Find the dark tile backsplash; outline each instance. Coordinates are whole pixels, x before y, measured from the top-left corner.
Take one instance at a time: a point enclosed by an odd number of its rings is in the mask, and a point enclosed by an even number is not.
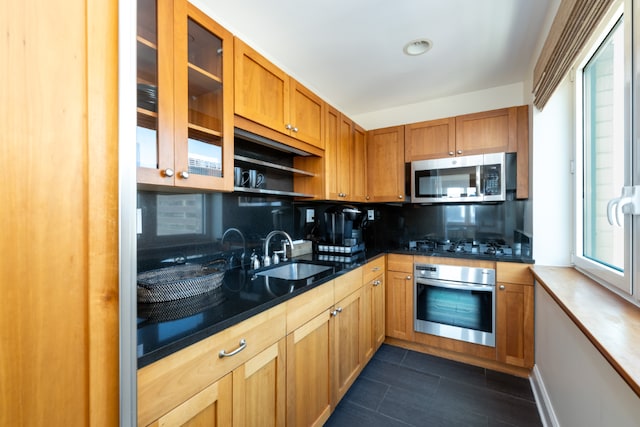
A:
[[[237,262],[243,250],[240,238],[237,233],[229,233],[223,245],[221,241],[224,232],[230,228],[242,230],[246,243],[247,258],[254,250],[261,255],[265,236],[274,229],[287,231],[294,240],[304,238],[321,240],[325,237],[324,212],[337,204],[324,202],[295,202],[287,197],[252,197],[239,193],[202,193],[186,194],[138,191],[138,207],[142,212],[142,233],[138,234],[138,271],[143,271],[171,263],[176,259],[215,259],[221,257]],[[372,209],[375,213],[375,219],[362,221],[363,237],[368,249],[405,248],[408,241],[428,237],[455,240],[501,238],[513,244],[514,230],[530,229],[524,222],[526,203],[530,202],[525,200],[490,204],[428,205],[394,204],[354,205],[362,210],[365,219],[367,210]],[[307,207],[314,209],[316,221],[312,224],[305,224]]]

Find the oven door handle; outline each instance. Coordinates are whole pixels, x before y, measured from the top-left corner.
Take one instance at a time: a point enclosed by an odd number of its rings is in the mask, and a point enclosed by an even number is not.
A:
[[[471,284],[467,284],[458,282],[454,282],[443,280],[416,279],[416,285],[420,284],[425,285],[431,286],[452,289],[465,290],[490,291],[494,291],[495,287],[494,285]]]

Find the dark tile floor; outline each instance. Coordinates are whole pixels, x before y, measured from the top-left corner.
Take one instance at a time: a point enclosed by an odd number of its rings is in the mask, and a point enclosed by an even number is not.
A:
[[[342,400],[325,426],[364,426],[368,427],[413,426],[542,426],[528,380],[469,365],[411,351],[385,344],[381,347]]]

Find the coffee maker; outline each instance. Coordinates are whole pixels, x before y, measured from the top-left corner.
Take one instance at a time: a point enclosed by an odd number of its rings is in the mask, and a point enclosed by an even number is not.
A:
[[[361,226],[363,216],[361,211],[352,205],[339,205],[328,208],[324,213],[324,227],[325,231],[323,241],[318,244],[318,251],[322,253],[344,253],[351,254],[365,250],[364,249]]]

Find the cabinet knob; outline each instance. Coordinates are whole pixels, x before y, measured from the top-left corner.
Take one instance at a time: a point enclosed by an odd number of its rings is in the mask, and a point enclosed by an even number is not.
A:
[[[412,278],[412,276],[411,275],[407,275],[406,278],[406,280],[411,280]]]
[[[365,200],[370,200],[370,196],[367,195],[365,198],[367,199]]]
[[[288,123],[285,125],[285,127],[287,130],[291,130],[292,129],[292,125]]]
[[[293,127],[292,130],[293,132],[297,133],[298,132],[298,128],[297,127]]]
[[[504,285],[500,285],[499,288],[501,290],[505,290],[505,286]]]
[[[183,179],[188,179],[190,175],[188,171],[182,171],[180,172],[179,173],[179,177]]]
[[[403,198],[404,200],[404,196],[402,195],[398,195],[398,199],[402,200]]]
[[[462,154],[462,150],[457,150],[457,154]]]
[[[449,154],[451,156],[455,155],[454,154],[454,152],[453,151],[449,151],[448,155]]]
[[[380,286],[382,282],[379,280],[374,280],[372,284],[375,287],[379,286],[379,284]]]
[[[336,315],[337,317],[338,311],[336,310],[334,310],[330,312],[331,316],[335,317]]]
[[[340,313],[343,311],[342,307],[337,307],[336,310],[339,314]]]
[[[163,171],[163,175],[166,177],[172,177],[174,174],[174,170],[170,168],[168,168]]]

